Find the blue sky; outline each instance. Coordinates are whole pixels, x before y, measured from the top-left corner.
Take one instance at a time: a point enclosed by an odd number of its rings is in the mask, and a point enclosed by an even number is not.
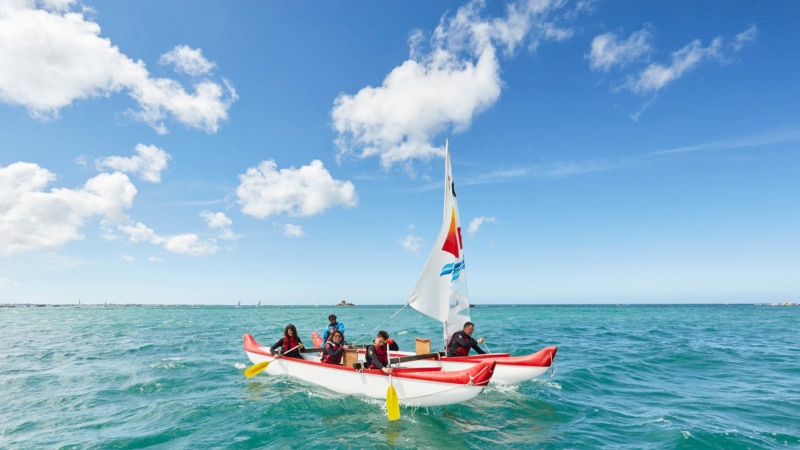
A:
[[[626,2],[594,1],[464,2],[279,2],[0,0],[0,303],[81,303],[290,304],[405,304],[441,225],[444,143],[449,138],[462,223],[470,295],[473,303],[596,303],[771,302],[800,301],[800,72],[798,62],[800,5],[791,1]]]

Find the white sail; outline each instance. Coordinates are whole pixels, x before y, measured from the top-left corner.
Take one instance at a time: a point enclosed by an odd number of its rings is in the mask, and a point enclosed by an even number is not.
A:
[[[443,323],[444,327],[444,345],[452,333],[461,330],[465,322],[470,321],[469,300],[467,292],[466,277],[461,229],[455,190],[450,163],[449,141],[445,149],[444,215],[442,226],[429,257],[408,302],[409,306]]]

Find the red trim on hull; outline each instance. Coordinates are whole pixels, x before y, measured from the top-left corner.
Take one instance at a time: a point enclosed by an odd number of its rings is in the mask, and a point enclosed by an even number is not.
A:
[[[485,360],[491,360],[495,361],[499,364],[506,365],[527,366],[550,367],[557,352],[557,347],[551,346],[532,354],[521,356],[508,356],[500,357],[496,354],[492,354],[476,355],[460,357],[450,357],[442,358],[450,361],[463,362],[479,362]]]
[[[494,372],[496,363],[492,360],[476,364],[468,369],[457,371],[442,371],[440,367],[402,368],[394,368],[392,373],[394,377],[464,385],[469,384],[479,386],[488,384]],[[244,334],[244,351],[272,357],[273,356],[266,347],[262,346],[249,334]],[[293,363],[307,364],[324,367],[331,370],[356,371],[352,367],[342,366],[301,359],[292,359]],[[388,376],[379,369],[366,369],[363,373]]]
[[[520,366],[550,367],[557,353],[557,346],[550,346],[542,349],[536,353],[520,356],[511,356],[507,353],[474,354],[474,355],[450,357],[442,357],[441,361],[447,361],[469,363],[477,363],[485,361],[494,361],[501,365]],[[359,350],[360,353],[364,353],[364,350]]]

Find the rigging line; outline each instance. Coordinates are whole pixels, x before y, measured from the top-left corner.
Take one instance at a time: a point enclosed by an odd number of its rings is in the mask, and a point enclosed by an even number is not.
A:
[[[374,337],[377,330],[378,330],[386,323],[392,319],[405,309],[408,305],[406,302],[402,308],[379,324],[369,332],[361,335],[352,342],[357,343],[362,339],[370,335]]]

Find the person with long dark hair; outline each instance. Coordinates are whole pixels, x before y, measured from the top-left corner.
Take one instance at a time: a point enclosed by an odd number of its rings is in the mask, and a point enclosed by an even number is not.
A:
[[[302,342],[297,333],[296,327],[292,324],[288,324],[284,330],[284,336],[275,343],[270,349],[272,354],[278,354],[276,351],[280,350],[281,357],[288,357],[302,359],[301,350],[303,346]]]
[[[343,336],[342,332],[338,330],[333,331],[329,339],[325,344],[323,348],[323,352],[321,360],[323,363],[339,365],[341,364],[342,357],[345,351],[350,346],[343,344]]]

